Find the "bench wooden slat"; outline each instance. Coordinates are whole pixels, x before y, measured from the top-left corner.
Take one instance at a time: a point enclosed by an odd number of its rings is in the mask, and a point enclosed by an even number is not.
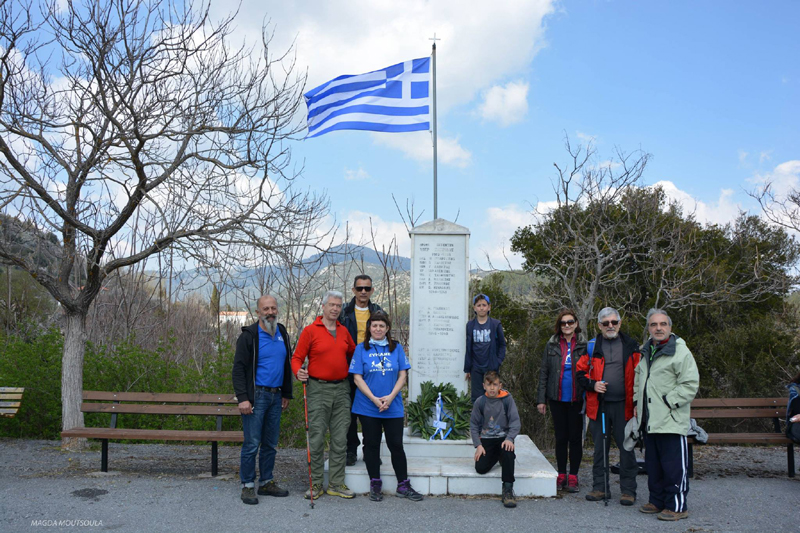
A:
[[[75,428],[61,432],[62,438],[78,437],[83,438],[126,440],[159,440],[182,441],[204,441],[243,442],[243,431],[205,431],[183,430],[153,430],[118,428]]]
[[[20,393],[16,394],[9,393],[7,394],[0,394],[0,400],[21,400],[24,394]]]
[[[172,393],[123,392],[89,391],[83,391],[83,400],[106,401],[152,402],[177,403],[238,403],[233,393],[220,395],[216,394]]]
[[[699,408],[712,408],[721,407],[725,408],[750,407],[759,407],[782,406],[785,408],[787,404],[787,398],[704,398],[693,400],[691,405],[692,409]]]
[[[18,409],[14,409],[0,408],[0,416],[9,417],[13,417],[18,411]]]
[[[785,406],[781,408],[763,409],[691,409],[691,418],[702,419],[725,418],[785,418],[786,414]]]
[[[20,402],[0,401],[0,408],[19,408],[21,404]]]
[[[190,405],[168,405],[146,404],[125,404],[103,403],[83,403],[81,407],[81,412],[92,413],[113,413],[182,415],[240,416],[238,406]]]
[[[24,388],[14,387],[0,387],[0,393],[23,393],[25,389]]]
[[[777,433],[710,433],[708,436],[708,444],[721,443],[759,444],[784,444],[792,442],[784,435]]]

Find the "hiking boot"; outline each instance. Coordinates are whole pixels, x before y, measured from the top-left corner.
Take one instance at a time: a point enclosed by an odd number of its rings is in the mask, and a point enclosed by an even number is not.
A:
[[[656,514],[661,512],[662,510],[653,504],[649,502],[640,507],[639,511],[646,514]]]
[[[328,495],[334,496],[338,496],[345,499],[351,499],[355,497],[355,493],[344,484],[337,485],[329,484],[327,491],[326,491]]]
[[[260,495],[278,497],[285,497],[289,495],[288,490],[282,489],[276,484],[274,480],[272,480],[258,488],[257,494]]]
[[[370,479],[370,486],[369,497],[370,501],[383,501],[382,486],[382,479]]]
[[[409,479],[399,482],[396,491],[396,495],[399,497],[406,498],[412,501],[420,501],[424,499],[423,495],[414,490],[411,485]]]
[[[682,519],[688,518],[688,511],[681,512],[677,512],[667,509],[663,509],[657,516],[658,520],[669,521],[676,521]]]
[[[634,505],[636,499],[635,495],[626,494],[622,494],[620,498],[620,504],[624,506],[630,506]]]
[[[243,487],[242,489],[241,498],[244,504],[253,505],[258,504],[258,499],[256,498],[255,491],[254,487]]]
[[[515,496],[513,490],[513,483],[504,482],[502,488],[502,502],[505,508],[515,508],[517,505]]]
[[[346,466],[353,466],[356,464],[357,460],[357,454],[354,452],[347,452],[346,459]]]
[[[558,491],[566,489],[567,483],[567,474],[558,474],[557,481],[557,489]]]
[[[602,491],[598,490],[594,490],[585,495],[585,499],[589,501],[601,501],[605,499],[605,493]]]
[[[305,492],[304,499],[312,499],[312,491],[313,493],[313,499],[315,500],[319,498],[323,494],[324,490],[322,484],[313,484],[309,490]]]
[[[569,475],[567,480],[567,484],[566,491],[570,493],[575,493],[579,492],[579,488],[577,475]]]

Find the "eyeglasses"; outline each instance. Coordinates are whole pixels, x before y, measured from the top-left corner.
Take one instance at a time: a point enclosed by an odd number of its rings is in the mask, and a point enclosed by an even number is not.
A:
[[[576,322],[574,319],[572,320],[564,320],[560,321],[560,324],[563,326],[570,326],[575,324]]]
[[[610,320],[608,321],[600,322],[600,325],[604,326],[602,327],[616,326],[621,322],[618,320]]]
[[[358,292],[368,292],[372,291],[373,287],[371,286],[362,286],[358,287],[354,287],[354,290]]]

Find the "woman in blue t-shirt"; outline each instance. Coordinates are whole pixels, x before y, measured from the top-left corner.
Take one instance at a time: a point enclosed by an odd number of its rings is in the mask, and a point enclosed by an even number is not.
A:
[[[391,338],[391,321],[384,311],[375,311],[367,322],[364,342],[356,347],[349,370],[353,375],[357,389],[352,408],[353,413],[359,415],[362,428],[365,461],[370,479],[370,501],[382,501],[382,482],[380,478],[380,448],[382,431],[385,436],[398,484],[396,495],[415,501],[423,500],[423,496],[412,488],[408,478],[406,457],[403,447],[404,406],[400,391],[405,384],[410,365],[401,345]]]

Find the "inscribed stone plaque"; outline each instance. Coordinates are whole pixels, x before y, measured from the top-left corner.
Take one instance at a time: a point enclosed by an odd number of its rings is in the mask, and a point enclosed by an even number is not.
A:
[[[410,331],[409,351],[411,367],[409,378],[409,400],[415,401],[420,391],[420,384],[432,380],[435,384],[451,382],[459,393],[467,389],[463,368],[466,343],[465,326],[468,318],[467,311],[469,266],[468,253],[469,229],[441,219],[417,227],[411,232],[412,248]]]

